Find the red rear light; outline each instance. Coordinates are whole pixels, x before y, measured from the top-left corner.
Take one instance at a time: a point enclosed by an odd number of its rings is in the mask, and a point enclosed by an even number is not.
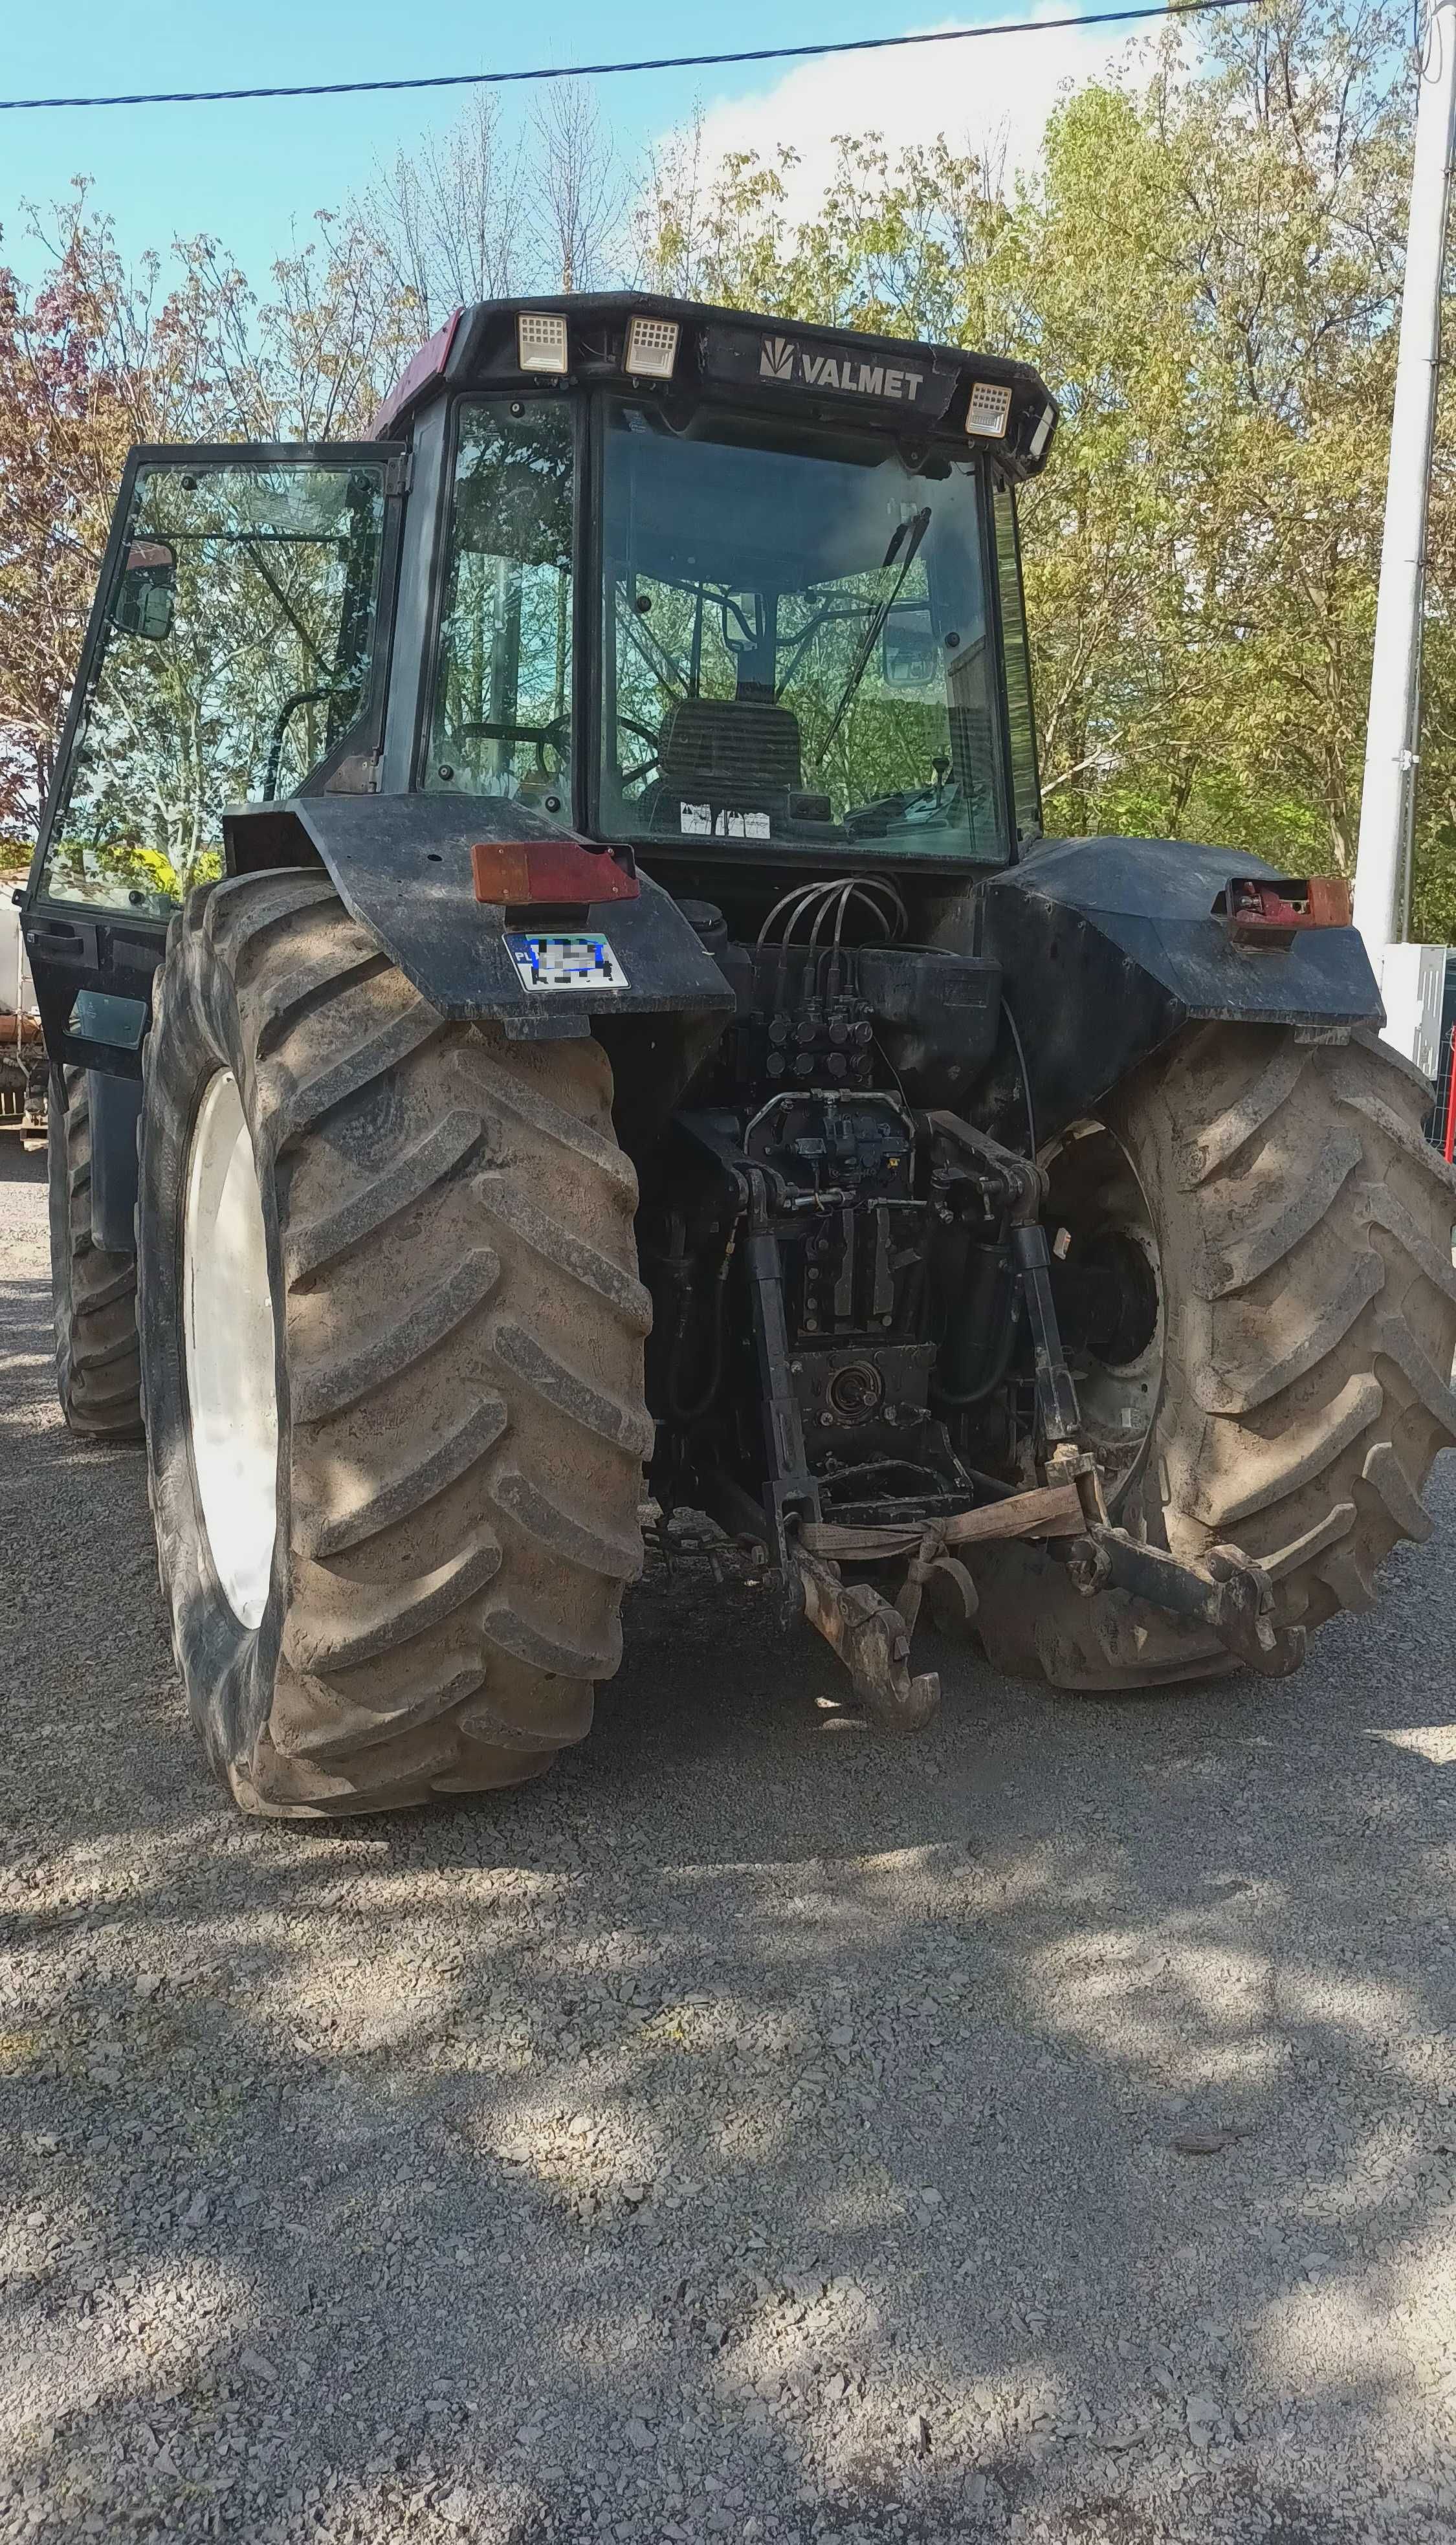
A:
[[[1225,918],[1234,944],[1275,950],[1287,949],[1299,932],[1328,927],[1348,927],[1351,923],[1351,901],[1349,884],[1340,877],[1304,878],[1232,878],[1215,902],[1213,915]]]

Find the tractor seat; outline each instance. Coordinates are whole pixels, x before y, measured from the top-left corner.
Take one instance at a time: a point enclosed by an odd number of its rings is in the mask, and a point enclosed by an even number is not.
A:
[[[686,698],[672,703],[660,728],[659,765],[663,783],[677,789],[696,787],[759,794],[799,786],[801,774],[801,740],[799,722],[793,711],[765,698],[741,696],[733,698]]]

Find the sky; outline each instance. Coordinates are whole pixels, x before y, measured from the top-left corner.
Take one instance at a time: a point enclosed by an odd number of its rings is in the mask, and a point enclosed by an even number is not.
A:
[[[16,97],[379,77],[848,38],[1019,15],[1066,15],[1068,0],[970,0],[964,11],[932,16],[876,0],[738,0],[686,13],[666,0],[634,0],[630,12],[606,14],[590,0],[556,0],[551,12],[469,8],[463,0],[415,0],[408,12],[370,0],[260,0],[220,8],[213,0],[70,0],[64,11],[10,3],[0,54],[0,95]],[[334,209],[399,149],[449,126],[465,102],[460,92],[433,94],[0,115],[0,258],[33,279],[43,260],[26,236],[22,204],[54,202],[75,175],[89,176],[127,255],[203,232],[219,238],[256,281],[320,207]],[[800,202],[830,167],[835,132],[878,129],[895,143],[945,131],[953,141],[1004,142],[1011,167],[1029,160],[1060,85],[1092,77],[1131,55],[1137,35],[1054,33],[791,65],[641,75],[599,82],[598,102],[629,166],[702,109],[710,151],[791,143],[801,152]],[[525,117],[537,90],[505,91],[508,115]]]

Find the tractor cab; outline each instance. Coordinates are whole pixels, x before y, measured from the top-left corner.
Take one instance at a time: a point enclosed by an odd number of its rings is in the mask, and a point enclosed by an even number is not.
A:
[[[702,309],[616,297],[569,306],[479,310],[441,342],[431,376],[407,380],[387,425],[411,429],[418,465],[443,481],[446,510],[433,683],[417,759],[399,782],[513,796],[571,816],[585,835],[660,859],[889,857],[924,863],[1003,863],[1037,814],[1011,486],[1044,458],[1055,412],[1041,383],[1021,367],[806,328],[790,334]]]
[[[615,295],[567,305],[488,306],[446,332],[383,414],[444,485],[447,514],[432,698],[409,783],[557,800],[586,836],[663,861],[900,858],[922,863],[1003,863],[1037,815],[1012,486],[1044,460],[1056,409],[1025,367],[810,328],[793,330],[686,304]]]
[[[29,928],[52,1054],[134,1073],[167,918],[196,882],[311,849],[307,807],[338,797],[445,796],[614,851],[626,866],[836,870],[862,863],[940,871],[1003,866],[1040,826],[1013,487],[1045,461],[1056,410],[1037,374],[1014,363],[625,294],[487,304],[459,313],[418,357],[361,444],[139,449],[129,458],[31,889]]]

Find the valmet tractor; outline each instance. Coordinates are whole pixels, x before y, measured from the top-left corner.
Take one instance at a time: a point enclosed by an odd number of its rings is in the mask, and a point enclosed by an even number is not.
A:
[[[1456,1424],[1452,1177],[1420,1137],[1427,1086],[1378,1040],[1378,991],[1338,886],[1184,842],[1042,837],[1014,506],[1053,447],[1055,401],[1021,364],[634,294],[493,302],[461,312],[413,364],[367,442],[136,450],[127,463],[23,918],[51,1056],[51,1210],[60,1398],[74,1431],[100,1440],[145,1435],[161,1575],[194,1718],[214,1767],[248,1811],[363,1811],[527,1779],[586,1732],[642,1552],[641,1497],[713,1515],[841,1655],[862,1710],[890,1728],[923,1723],[938,1691],[909,1653],[920,1608],[976,1633],[994,1665],[1081,1691],[1292,1670],[1327,1617],[1370,1604],[1389,1548],[1429,1531],[1420,1490]]]

